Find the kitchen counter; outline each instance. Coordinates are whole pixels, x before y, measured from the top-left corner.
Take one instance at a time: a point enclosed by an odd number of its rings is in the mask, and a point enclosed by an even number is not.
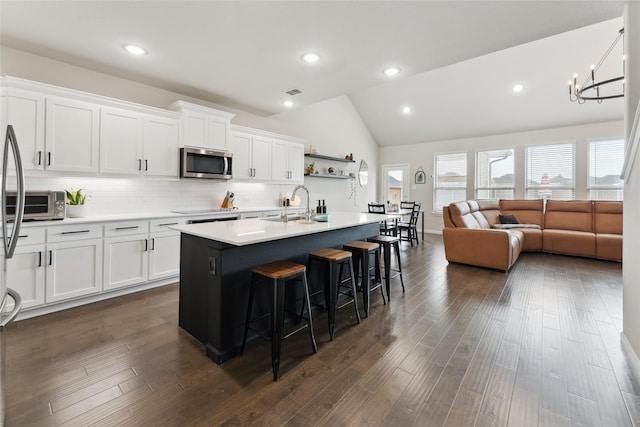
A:
[[[388,219],[386,215],[348,212],[338,212],[329,214],[330,221],[326,222],[314,222],[310,224],[298,221],[281,222],[263,218],[238,221],[230,221],[196,224],[173,226],[171,228],[180,232],[236,246],[241,246],[318,233],[366,224],[375,223]]]
[[[218,364],[235,356],[241,343],[248,300],[252,268],[257,265],[284,259],[306,265],[309,252],[328,247],[340,247],[349,241],[362,240],[379,233],[379,221],[387,219],[387,215],[349,212],[330,212],[330,221],[307,224],[296,221],[284,223],[265,219],[255,219],[177,226],[171,227],[181,233],[179,324],[182,328],[205,345],[207,355]],[[296,293],[297,288],[292,286],[288,292],[287,300],[291,310],[296,313],[302,297]],[[323,288],[318,269],[313,269],[310,278],[310,287],[317,289]],[[269,294],[260,292],[256,296],[255,307],[269,307]],[[253,341],[258,335],[250,335],[249,342]]]

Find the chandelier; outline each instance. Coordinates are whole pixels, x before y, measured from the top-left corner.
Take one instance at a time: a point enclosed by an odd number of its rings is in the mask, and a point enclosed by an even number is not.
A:
[[[622,76],[617,77],[601,81],[596,81],[596,74],[597,72],[620,40],[623,40],[624,28],[622,28],[612,44],[597,64],[591,66],[590,74],[585,80],[582,85],[577,85],[577,74],[574,74],[573,79],[569,81],[569,98],[571,102],[577,102],[582,105],[585,101],[590,101],[594,100],[600,103],[604,100],[624,97],[624,55],[622,58]],[[621,88],[615,92],[610,86],[617,82],[621,82]],[[605,85],[609,90],[604,89]],[[601,94],[601,87],[603,89]]]

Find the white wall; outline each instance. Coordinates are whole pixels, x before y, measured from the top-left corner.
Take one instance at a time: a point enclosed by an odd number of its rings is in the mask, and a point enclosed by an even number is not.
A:
[[[321,171],[331,166],[338,170],[343,169],[347,173],[353,173],[357,176],[360,163],[363,159],[368,164],[369,172],[369,183],[364,187],[359,186],[356,180],[343,180],[306,177],[305,184],[309,188],[312,200],[325,199],[329,211],[366,211],[368,201],[376,200],[376,187],[378,167],[378,148],[376,143],[350,100],[347,96],[341,96],[303,108],[279,114],[273,117],[288,122],[297,127],[296,133],[307,141],[307,152],[311,146],[323,155],[343,158],[348,154],[352,154],[356,163],[331,162],[307,158],[305,166],[313,161]]]
[[[0,75],[8,75],[161,108],[165,108],[176,100],[183,100],[235,113],[231,123],[307,139],[323,154],[335,155],[353,152],[359,163],[364,158],[373,169],[372,183],[377,169],[377,146],[347,97],[340,97],[278,116],[264,117],[233,108],[200,100],[158,88],[1,46],[0,51]],[[236,192],[236,206],[243,208],[276,207],[279,193],[290,195],[293,185],[281,185],[216,181],[199,182],[195,181],[131,178],[125,179],[70,177],[56,177],[48,174],[27,177],[27,189],[32,190],[59,190],[72,187],[87,189],[91,195],[91,210],[97,214],[126,213],[140,211],[163,211],[188,208],[199,209],[219,206],[227,190]],[[371,184],[367,188],[352,187],[353,180],[337,180],[306,178],[313,199],[325,199],[329,210],[360,210],[372,196],[375,185]],[[337,163],[334,167],[356,173],[356,164]]]
[[[640,217],[640,156],[636,156],[629,179],[625,183],[624,223],[623,270],[623,339],[635,363],[636,374],[640,376],[640,323],[640,284],[638,279],[640,275],[640,229],[637,222]],[[625,135],[629,144],[631,128],[640,100],[640,84],[638,80],[640,76],[640,4],[629,2],[625,8],[625,48],[626,52],[625,89]]]
[[[425,214],[425,227],[428,231],[441,232],[443,226],[442,215],[434,212],[432,196],[433,189],[434,155],[438,153],[467,151],[468,179],[467,198],[474,198],[475,150],[515,148],[516,198],[524,198],[524,166],[525,149],[527,145],[560,142],[576,142],[576,199],[587,199],[586,183],[587,177],[588,141],[607,138],[622,138],[624,134],[623,121],[617,121],[586,125],[498,135],[401,146],[380,148],[380,164],[409,163],[411,167],[410,179],[412,180],[410,198],[422,203]],[[413,176],[420,166],[425,171],[427,178],[426,184],[413,184]]]

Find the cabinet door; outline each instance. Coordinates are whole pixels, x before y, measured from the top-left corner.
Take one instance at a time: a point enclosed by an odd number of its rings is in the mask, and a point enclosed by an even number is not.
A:
[[[97,105],[64,98],[46,97],[46,118],[45,135],[46,155],[44,160],[46,169],[53,170],[76,172],[97,172],[99,155],[99,109]]]
[[[288,148],[287,143],[280,141],[273,141],[271,160],[271,171],[272,169],[271,178],[272,180],[281,182],[284,181],[288,181],[289,177],[288,164]]]
[[[154,233],[150,235],[149,258],[149,280],[153,280],[173,276],[179,275],[180,269],[180,233],[171,231],[171,232]]]
[[[291,183],[302,183],[304,180],[304,147],[302,144],[292,143],[288,147],[287,155],[288,163],[288,178]]]
[[[31,92],[11,89],[10,94],[2,99],[2,110],[4,111],[1,129],[5,130],[8,124],[12,125],[19,145],[23,162],[23,166],[25,170],[42,170],[44,163],[44,148],[45,134],[44,130],[45,122],[45,97]]]
[[[252,151],[253,179],[267,181],[271,179],[271,156],[272,142],[270,139],[254,136],[252,139]]]
[[[229,121],[224,120],[215,118],[208,118],[207,139],[207,148],[218,149],[228,149],[228,141],[230,129]]]
[[[183,120],[184,127],[183,132],[183,138],[182,145],[198,147],[206,147],[207,143],[207,134],[208,118],[205,114],[191,113],[185,113]]]
[[[22,298],[23,308],[30,308],[42,305],[45,301],[45,244],[39,245],[18,246],[15,251],[13,258],[7,261],[7,286],[19,292]],[[8,304],[12,307],[13,301]]]
[[[148,175],[178,177],[179,129],[179,121],[166,118],[161,118],[147,117],[144,121],[144,130],[143,134],[144,142],[144,162],[143,166],[144,172]]]
[[[233,154],[233,179],[251,179],[253,175],[253,172],[251,160],[251,151],[252,139],[251,135],[240,133],[233,133],[231,143],[231,150]]]
[[[148,277],[148,256],[149,244],[146,233],[134,235],[106,238],[104,240],[104,290],[114,289],[133,285],[147,281]]]
[[[97,293],[102,290],[102,264],[103,246],[102,239],[91,239],[87,240],[51,244],[47,246],[46,261],[46,294],[45,299],[47,303],[66,300],[72,298]]]
[[[142,168],[142,118],[138,114],[124,110],[108,108],[102,108],[100,116],[100,173],[127,174],[139,175]]]

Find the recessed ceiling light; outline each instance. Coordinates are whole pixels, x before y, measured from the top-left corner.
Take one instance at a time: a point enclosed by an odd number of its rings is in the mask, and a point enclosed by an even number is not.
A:
[[[305,53],[302,57],[303,60],[308,63],[314,63],[318,61],[319,61],[320,57],[317,53],[309,52],[310,53]]]
[[[286,100],[281,103],[286,107],[292,107],[294,105],[293,101],[289,100]]]
[[[129,44],[127,44],[123,46],[123,47],[126,51],[134,55],[143,55],[147,54],[147,51],[143,48],[135,45]]]
[[[402,108],[402,112],[405,114],[407,114],[411,113],[412,109],[410,108],[412,107],[406,106]]]
[[[521,84],[517,84],[512,87],[513,92],[517,93],[521,92],[524,88],[525,87]]]
[[[387,77],[391,77],[395,76],[401,72],[400,68],[396,67],[390,67],[383,70],[383,72]]]

